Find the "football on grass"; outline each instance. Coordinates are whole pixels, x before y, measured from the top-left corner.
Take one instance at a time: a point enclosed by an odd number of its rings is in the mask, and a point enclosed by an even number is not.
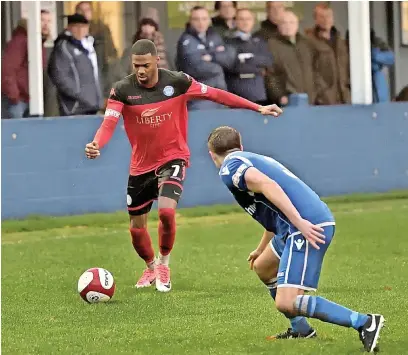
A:
[[[115,284],[114,279],[112,275],[108,270],[101,268],[91,268],[84,272],[80,277],[78,281],[78,291],[83,300],[89,303],[107,302],[113,297],[115,290]]]

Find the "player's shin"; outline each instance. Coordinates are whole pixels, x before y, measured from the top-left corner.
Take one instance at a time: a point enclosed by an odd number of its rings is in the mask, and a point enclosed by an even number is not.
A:
[[[145,261],[148,268],[150,269],[154,269],[154,251],[149,233],[148,233],[147,229],[143,228],[130,228],[130,231],[132,239],[132,244],[135,250],[140,257]]]
[[[176,229],[175,214],[175,210],[171,208],[160,208],[159,211],[159,246],[160,250],[159,259],[160,263],[168,266],[169,264],[170,253],[173,247],[175,240]]]
[[[306,318],[302,316],[290,317],[287,316],[291,324],[291,329],[292,327],[293,332],[298,333],[302,335],[310,334],[312,330],[311,326],[308,323]],[[272,298],[275,302],[277,291],[277,278],[273,278],[268,281],[264,282],[268,289]]]
[[[358,331],[368,320],[368,315],[359,313],[318,296],[298,295],[294,303],[295,309],[298,314],[304,316],[318,319],[322,321],[346,327],[352,327]]]

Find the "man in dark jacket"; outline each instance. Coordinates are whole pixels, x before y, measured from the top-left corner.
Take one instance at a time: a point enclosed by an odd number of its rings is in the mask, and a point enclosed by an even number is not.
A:
[[[260,38],[251,36],[255,21],[254,14],[248,9],[238,9],[236,16],[236,30],[229,39],[226,40],[226,44],[235,48],[236,56],[234,66],[226,72],[226,78],[229,91],[234,93],[251,101],[256,102],[262,105],[266,104],[267,99],[264,76],[267,68],[272,65],[272,56],[268,50],[267,43]]]
[[[298,18],[292,11],[286,10],[283,14],[278,27],[280,34],[269,40],[269,48],[272,53],[274,61],[270,72],[267,79],[268,94],[270,101],[283,106],[288,104],[290,94],[299,93],[307,93],[310,104],[314,104],[316,97],[316,90],[315,83],[316,79],[315,70],[315,54],[312,46],[307,38],[298,33]]]
[[[255,33],[254,36],[260,37],[267,41],[271,38],[278,34],[278,24],[281,19],[283,13],[285,9],[284,2],[280,1],[267,1],[266,4],[267,19],[261,22],[261,26],[260,30]]]
[[[319,76],[317,84],[318,90],[316,99],[317,103],[321,105],[346,104],[351,102],[350,83],[349,53],[344,39],[342,39],[340,34],[334,25],[334,16],[333,11],[327,3],[321,3],[316,6],[314,11],[315,27],[305,30],[306,33],[318,54],[316,61]]]
[[[117,59],[118,55],[117,50],[114,44],[111,31],[109,27],[103,20],[94,18],[94,13],[91,1],[80,1],[75,8],[76,12],[84,16],[89,22],[89,33],[94,39],[94,47],[96,52],[98,63],[99,71],[104,78],[110,78],[111,64]],[[101,89],[106,99],[109,95],[109,92],[114,82],[109,82],[105,79],[104,85]]]
[[[179,39],[177,46],[177,69],[189,74],[197,80],[203,83],[213,87],[225,90],[227,89],[224,73],[224,69],[230,68],[233,63],[235,58],[234,51],[230,48],[226,47],[221,37],[210,27],[210,19],[208,11],[204,7],[197,6],[192,9],[190,15],[190,21],[186,30]],[[200,101],[192,101],[188,108],[192,109],[217,108],[221,105],[208,101]]]
[[[79,14],[68,16],[68,28],[58,36],[55,42],[54,48],[49,60],[48,73],[57,90],[60,112],[62,116],[89,114],[96,114],[103,105],[103,99],[100,87],[100,77],[98,67],[96,54],[93,45],[93,38],[87,35],[89,31],[89,22],[85,17]]]
[[[237,1],[215,1],[214,10],[218,12],[218,15],[212,18],[212,25],[215,30],[224,38],[229,35],[232,30],[234,29],[235,25],[235,20],[234,22],[236,11],[237,5]]]
[[[29,101],[29,85],[28,62],[27,25],[27,21],[22,19],[14,31],[11,39],[7,44],[2,57],[1,83],[2,103],[4,102],[4,112],[2,109],[2,118],[21,118],[28,115]],[[41,10],[41,24],[42,44],[46,41],[50,34],[50,25],[51,17],[49,11]],[[46,63],[46,54],[44,46],[42,47],[43,67]]]

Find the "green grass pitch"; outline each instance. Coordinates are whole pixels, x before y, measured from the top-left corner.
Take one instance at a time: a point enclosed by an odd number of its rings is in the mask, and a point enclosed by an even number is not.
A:
[[[178,232],[171,260],[173,290],[167,294],[161,294],[151,288],[138,291],[133,287],[144,266],[131,247],[126,213],[55,218],[33,217],[23,221],[5,221],[2,225],[2,350],[4,354],[218,354],[222,355],[233,354],[325,354],[362,354],[362,347],[356,331],[311,320],[318,333],[318,338],[310,340],[266,341],[266,336],[285,330],[289,323],[276,310],[266,289],[249,269],[245,258],[256,246],[261,236],[262,229],[236,206],[178,210]],[[408,354],[408,334],[406,323],[408,304],[408,193],[402,192],[397,194],[327,200],[337,219],[336,235],[325,260],[318,294],[359,311],[382,313],[387,321],[380,340],[381,354]],[[81,299],[76,290],[78,278],[85,269],[96,266],[104,267],[112,272],[118,285],[113,301],[106,304],[88,305]],[[157,246],[157,215],[153,214],[148,228]]]

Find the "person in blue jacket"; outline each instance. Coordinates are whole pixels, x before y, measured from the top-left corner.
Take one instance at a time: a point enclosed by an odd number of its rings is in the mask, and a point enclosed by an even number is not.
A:
[[[225,80],[224,69],[230,68],[234,64],[235,54],[232,48],[226,47],[223,40],[219,34],[210,27],[211,21],[208,11],[203,7],[197,6],[192,8],[189,22],[185,31],[180,38],[177,45],[177,56],[176,61],[177,69],[193,77],[202,83],[220,89],[227,90],[227,85]],[[192,101],[188,109],[200,109],[221,108],[224,106],[208,101]]]
[[[395,57],[393,51],[389,48],[385,42],[375,35],[375,31],[372,29],[370,30],[371,50],[371,58],[372,76],[373,98],[373,103],[381,102],[385,102],[390,101],[390,92],[389,88],[384,71],[384,67],[394,65],[395,61]],[[346,37],[347,45],[349,42],[349,33],[347,30]]]

